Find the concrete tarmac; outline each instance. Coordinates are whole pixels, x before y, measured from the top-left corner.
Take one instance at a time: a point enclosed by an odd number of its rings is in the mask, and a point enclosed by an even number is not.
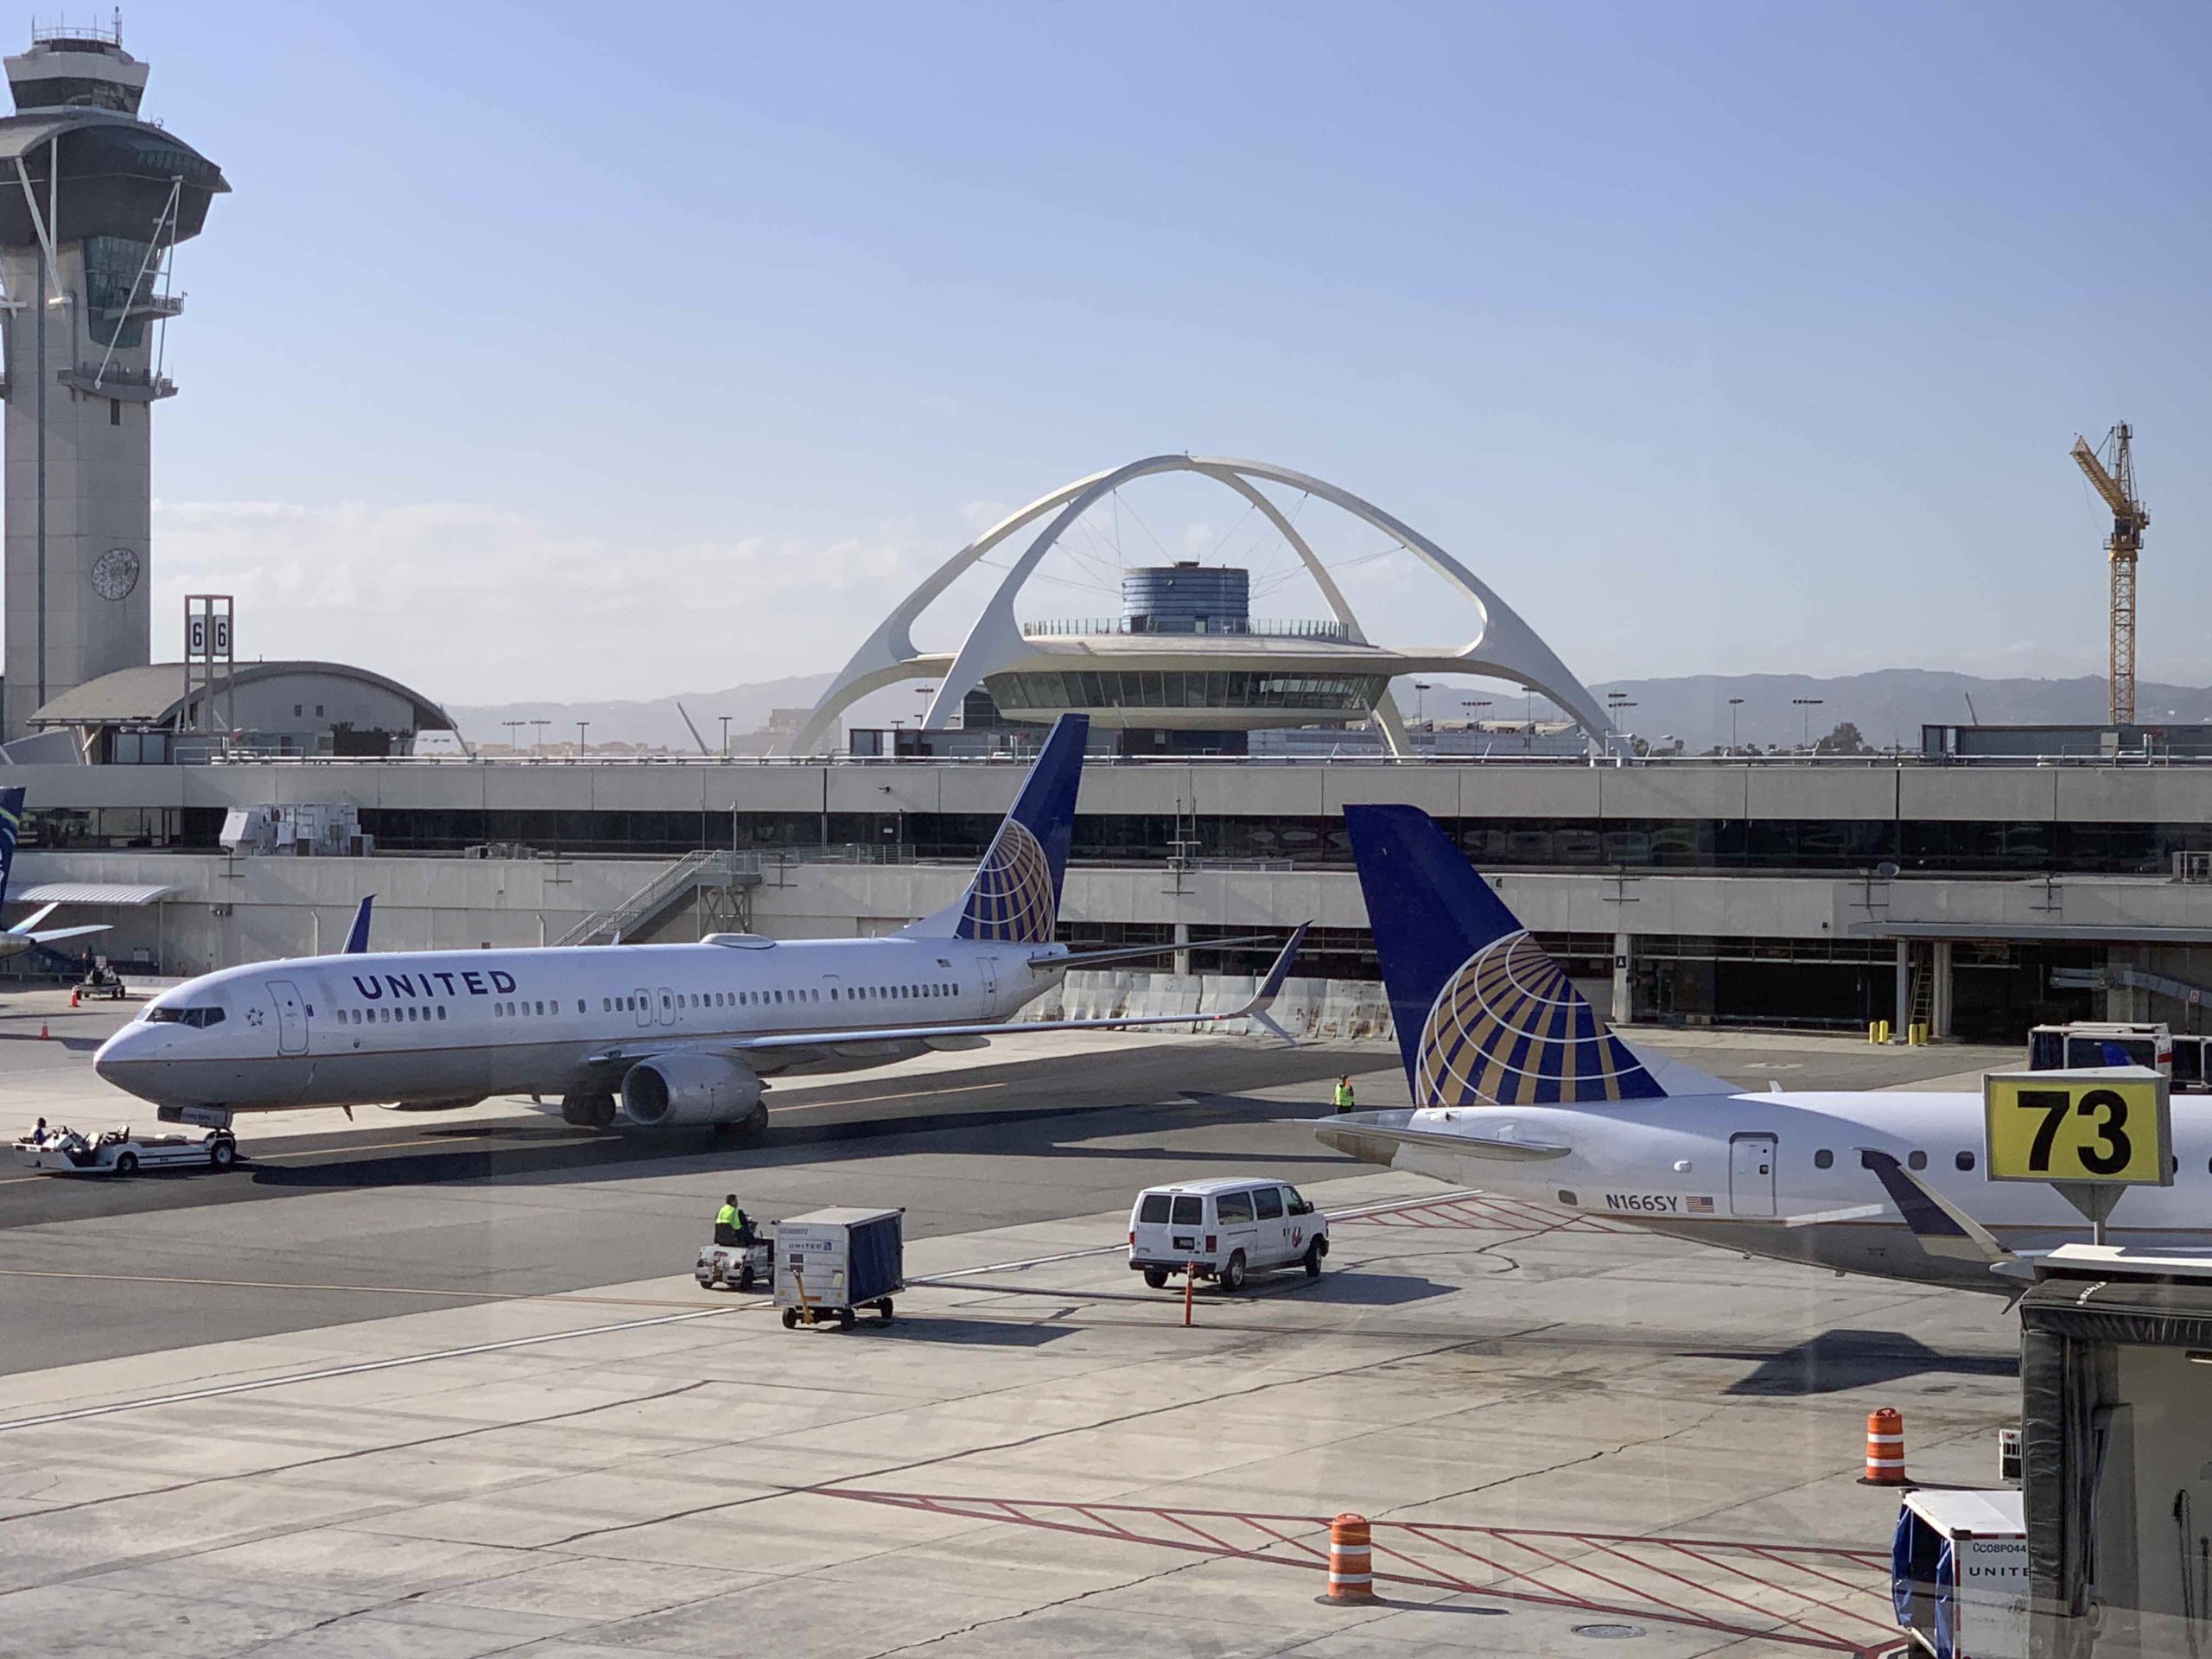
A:
[[[575,1132],[519,1102],[489,1103],[467,1122],[386,1113],[246,1125],[247,1168],[105,1181],[0,1177],[0,1655],[588,1658],[651,1653],[998,1659],[1141,1652],[1352,1659],[1465,1649],[1557,1657],[1603,1643],[1648,1656],[1849,1651],[1884,1637],[1881,1564],[1896,1496],[1857,1484],[1866,1412],[1898,1405],[1919,1478],[1993,1484],[1993,1428],[2017,1414],[2014,1328],[1999,1300],[1825,1274],[1484,1199],[1338,1158],[1311,1138],[1328,1079],[1351,1069],[1367,1107],[1403,1099],[1394,1048],[1280,1049],[1238,1039],[1122,1036],[994,1050],[783,1090],[766,1146]],[[763,1300],[701,1293],[687,1270],[714,1207],[733,1186],[764,1217],[837,1202],[906,1207],[911,1281],[891,1325],[785,1332]],[[1336,1213],[1328,1273],[1262,1277],[1244,1297],[1148,1292],[1122,1262],[1129,1198],[1150,1182],[1235,1171],[1281,1175]],[[1665,1033],[1679,1058],[1752,1086],[1886,1087],[2014,1059],[2010,1052],[1877,1050],[1828,1039]],[[58,1099],[87,1125],[143,1116],[89,1076],[90,1046],[0,1032],[0,1114]],[[1384,1605],[1319,1607],[1326,1516],[1349,1508],[1376,1520]]]
[[[1900,1407],[1916,1478],[1993,1484],[1995,1428],[2017,1412],[2012,1328],[2000,1301],[1749,1262],[1651,1236],[1496,1217],[1417,1178],[1344,1166],[1304,1187],[1338,1217],[1327,1273],[1268,1276],[1240,1298],[1203,1290],[1186,1329],[1178,1294],[1146,1292],[1120,1259],[1125,1208],[918,1240],[893,1323],[786,1332],[760,1299],[707,1296],[680,1274],[495,1303],[441,1307],[33,1372],[0,1381],[0,1651],[11,1654],[599,1659],[642,1653],[970,1659],[1142,1653],[1369,1659],[1429,1651],[1572,1656],[1598,1643],[1648,1656],[1851,1654],[1885,1636],[1882,1565],[1897,1496],[1858,1484],[1866,1410]],[[1319,1606],[1327,1516],[1351,1509],[1376,1522],[1382,1605]]]

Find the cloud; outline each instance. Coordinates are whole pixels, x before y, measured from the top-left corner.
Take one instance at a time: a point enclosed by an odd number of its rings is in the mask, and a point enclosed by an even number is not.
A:
[[[529,695],[651,696],[684,688],[814,672],[843,660],[861,633],[941,550],[912,523],[892,522],[828,543],[758,536],[647,548],[576,533],[535,516],[474,502],[423,503],[156,502],[156,655],[176,656],[183,594],[216,592],[236,596],[241,656],[330,658],[378,669],[443,700],[480,702]]]

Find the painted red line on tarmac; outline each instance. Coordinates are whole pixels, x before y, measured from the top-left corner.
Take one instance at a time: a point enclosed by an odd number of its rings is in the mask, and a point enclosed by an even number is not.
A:
[[[1376,1572],[1376,1581],[1635,1618],[1655,1618],[1685,1627],[1865,1659],[1897,1648],[1895,1641],[1866,1644],[1751,1603],[1616,1550],[1626,1565],[1661,1574],[1745,1610],[1763,1622],[1754,1626],[1700,1613],[1520,1541],[1532,1536],[1678,1549],[1682,1541],[1626,1535],[1589,1535],[1544,1529],[1519,1531],[1454,1524],[1380,1522],[1375,1527],[1408,1533],[1532,1587],[1503,1588],[1436,1574],[1438,1569],[1382,1541],[1373,1545],[1378,1552],[1417,1570],[1413,1573]],[[1176,1510],[1137,1504],[1061,1503],[881,1492],[824,1486],[794,1490],[895,1507],[918,1509],[1084,1536],[1104,1537],[1200,1554],[1316,1571],[1327,1561],[1315,1547],[1264,1524],[1274,1520],[1317,1530],[1328,1523],[1324,1517],[1206,1510]],[[1591,1578],[1631,1599],[1627,1604],[1576,1596],[1435,1535],[1445,1532],[1481,1535],[1542,1557],[1559,1569]],[[1313,1558],[1282,1556],[1225,1544],[1182,1517],[1191,1515],[1242,1522]],[[1882,1624],[1764,1579],[1709,1561],[1719,1569],[1879,1630]],[[1145,1535],[1109,1520],[1104,1512],[1144,1516],[1182,1528],[1192,1538]],[[1817,1546],[1768,1546],[1769,1549],[1796,1554],[1846,1557],[1876,1565],[1877,1553]],[[1081,1516],[1088,1525],[1052,1519],[1039,1512],[1051,1508]],[[1753,1551],[1756,1546],[1699,1540],[1714,1548]]]

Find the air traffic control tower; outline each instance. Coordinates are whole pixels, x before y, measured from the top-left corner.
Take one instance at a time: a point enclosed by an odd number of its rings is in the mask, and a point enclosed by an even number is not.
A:
[[[4,60],[16,112],[0,118],[0,283],[4,289],[4,669],[0,700],[0,742],[22,735],[36,709],[80,683],[150,661],[150,430],[153,405],[176,390],[162,372],[162,334],[182,304],[168,289],[170,249],[200,231],[212,196],[229,188],[218,168],[164,129],[137,116],[149,67],[123,50],[119,22],[112,30],[35,29],[30,49]]]

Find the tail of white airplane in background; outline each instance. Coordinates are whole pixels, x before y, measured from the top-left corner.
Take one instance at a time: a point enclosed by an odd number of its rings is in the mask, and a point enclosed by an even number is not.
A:
[[[1402,805],[1347,805],[1344,813],[1414,1108],[1424,1109],[1662,1101],[1671,1095],[1734,1094],[1733,1085],[1662,1057],[1644,1054],[1612,1033],[1578,988],[1425,811]]]
[[[49,903],[12,928],[0,923],[0,958],[19,955],[33,948],[109,931],[108,925],[89,925],[38,931],[38,925],[59,906]],[[27,791],[22,786],[0,789],[0,906],[4,906],[15,854],[23,817]]]

